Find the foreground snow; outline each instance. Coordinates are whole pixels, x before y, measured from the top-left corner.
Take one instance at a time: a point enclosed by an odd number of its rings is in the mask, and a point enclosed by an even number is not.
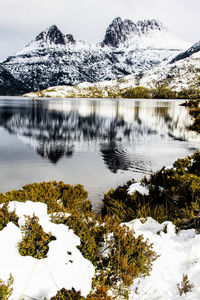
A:
[[[94,275],[94,267],[89,261],[85,259],[77,248],[80,243],[79,239],[66,225],[57,225],[50,222],[50,218],[47,212],[47,205],[40,203],[35,203],[28,201],[26,203],[12,202],[9,204],[10,210],[16,210],[16,213],[19,217],[19,225],[24,225],[24,215],[32,216],[34,212],[39,218],[39,222],[45,232],[51,232],[57,239],[49,243],[48,257],[44,259],[38,260],[28,256],[23,257],[19,254],[17,245],[22,240],[21,230],[11,222],[0,232],[0,239],[1,243],[0,252],[0,278],[6,281],[11,272],[14,278],[14,290],[11,299],[17,300],[22,299],[31,299],[31,297],[38,300],[48,299],[56,294],[57,290],[63,288],[70,289],[73,287],[78,291],[79,289],[84,297],[90,292],[92,279]]]
[[[148,218],[144,224],[139,220],[135,220],[126,224],[130,229],[134,229],[137,236],[142,234],[146,240],[148,238],[150,243],[153,243],[153,249],[160,257],[154,262],[152,271],[149,277],[142,279],[140,278],[136,279],[131,289],[130,299],[139,300],[174,300],[179,299],[183,300],[190,299],[200,299],[200,235],[195,234],[195,230],[182,230],[177,235],[174,225],[170,222],[166,222],[160,224],[151,218]],[[183,278],[183,274],[187,274],[190,282],[195,285],[191,292],[180,296],[177,286],[178,282],[180,284]]]
[[[86,296],[89,292],[91,288],[91,282],[94,275],[94,267],[88,260],[84,259],[77,247],[80,243],[79,239],[66,225],[58,225],[51,223],[47,214],[47,208],[45,204],[27,201],[26,203],[12,202],[8,205],[10,210],[15,210],[19,218],[19,225],[24,225],[24,215],[33,215],[34,212],[39,218],[39,222],[42,226],[45,232],[51,232],[57,239],[49,244],[48,258],[44,259],[38,260],[28,256],[23,257],[19,254],[17,245],[22,239],[21,232],[19,228],[10,222],[0,233],[0,239],[1,243],[0,252],[0,278],[6,281],[11,272],[14,278],[14,291],[11,299],[17,300],[22,299],[29,299],[33,298],[39,300],[47,299],[56,294],[57,290],[63,288],[69,289],[74,288],[81,291],[82,295]],[[131,293],[129,299],[140,300],[153,300],[200,299],[200,235],[197,235],[194,230],[184,230],[177,233],[174,226],[171,222],[165,222],[160,224],[149,217],[146,221],[138,220],[134,220],[126,224],[130,229],[134,230],[136,236],[142,235],[152,243],[155,251],[159,256],[153,265],[152,271],[149,277],[136,279],[131,288]],[[182,280],[183,274],[187,274],[190,281],[194,286],[191,292],[180,296],[177,286]],[[134,184],[131,189],[131,193],[135,190],[141,190],[141,186]]]

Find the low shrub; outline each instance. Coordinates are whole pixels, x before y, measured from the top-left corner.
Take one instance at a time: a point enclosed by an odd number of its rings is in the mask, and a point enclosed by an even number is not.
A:
[[[135,218],[147,217],[150,216],[160,222],[167,221],[165,220],[171,221],[177,226],[184,229],[189,228],[193,228],[200,229],[200,152],[197,151],[192,155],[183,159],[178,159],[174,164],[172,168],[168,169],[163,168],[159,171],[151,174],[149,178],[144,177],[140,183],[148,188],[149,194],[146,195],[136,192],[131,195],[128,194],[127,189],[130,184],[129,183],[114,190],[110,190],[104,197],[104,205],[102,211],[103,215],[111,215],[114,213],[124,222],[129,221]]]
[[[8,207],[8,203],[4,203],[0,209],[0,230],[2,230],[9,222],[13,222],[17,227],[18,225],[18,218],[14,211],[13,212],[9,212]]]
[[[78,210],[84,212],[91,210],[91,202],[87,199],[88,195],[87,191],[85,191],[83,186],[79,184],[75,186],[68,185],[62,182],[50,181],[51,182],[34,183],[23,186],[21,190],[16,190],[10,191],[5,194],[0,194],[0,203],[4,203],[8,201],[19,201],[24,202],[28,200],[35,202],[42,202],[48,205],[48,212],[55,212],[66,211],[70,212],[74,210]]]
[[[87,297],[88,298],[83,297],[79,291],[78,292],[73,288],[70,290],[68,290],[64,289],[64,288],[57,292],[56,296],[52,297],[51,300],[113,300],[117,299],[110,296],[108,296],[105,286],[99,286],[96,291]]]
[[[188,101],[187,101],[181,105],[187,106],[189,110],[189,114],[191,115],[194,120],[193,124],[188,128],[190,129],[197,132],[198,133],[200,133],[200,100],[196,100],[192,99]]]
[[[103,285],[99,286],[98,286],[95,292],[91,293],[93,294],[91,295],[86,298],[86,300],[113,300],[117,299],[116,297],[112,297],[108,295],[106,287]]]
[[[152,249],[152,244],[149,244],[148,241],[144,241],[143,236],[135,237],[134,232],[130,230],[127,226],[121,226],[118,221],[110,217],[106,217],[104,220],[104,243],[101,252],[101,260],[98,266],[100,273],[95,279],[103,285],[114,288],[124,295],[128,296],[128,287],[133,283],[134,279],[140,276],[144,277],[148,275],[151,269],[153,261],[157,258],[156,254]]]
[[[35,258],[40,259],[47,257],[47,253],[49,248],[48,245],[52,240],[55,240],[55,236],[54,238],[51,233],[46,234],[43,230],[42,226],[38,223],[39,219],[37,216],[33,215],[33,217],[27,216],[26,217],[25,225],[21,227],[23,237],[21,242],[18,245],[19,249],[19,253],[23,256],[31,256]]]
[[[149,274],[153,262],[157,256],[152,250],[152,245],[143,240],[142,236],[135,238],[133,233],[125,226],[122,227],[119,223],[119,219],[108,217],[104,217],[103,221],[99,215],[98,219],[93,213],[82,214],[79,212],[75,212],[64,220],[62,216],[60,219],[56,216],[56,222],[68,225],[80,238],[82,244],[78,247],[85,258],[89,259],[93,263],[96,268],[96,274],[93,283],[93,292],[97,294],[97,288],[104,286],[106,289],[113,288],[119,293],[128,294],[128,287],[132,284],[134,279],[139,276],[145,276]],[[90,297],[94,297],[93,293]]]
[[[81,296],[81,295],[80,291],[77,292],[73,287],[71,290],[67,290],[63,288],[62,290],[61,288],[61,290],[57,292],[56,296],[52,297],[51,296],[51,300],[84,300],[85,298]]]
[[[183,278],[180,284],[177,284],[177,287],[179,291],[179,295],[182,296],[182,294],[187,294],[185,293],[191,292],[194,287],[194,285],[189,282],[188,275],[183,274]]]
[[[0,279],[0,299],[2,300],[6,300],[10,299],[11,294],[12,296],[13,288],[14,279],[13,277],[11,273],[8,279],[6,284],[3,280]]]

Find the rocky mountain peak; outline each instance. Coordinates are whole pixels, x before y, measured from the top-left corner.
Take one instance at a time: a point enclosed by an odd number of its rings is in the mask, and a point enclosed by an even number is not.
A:
[[[65,34],[65,39],[67,43],[75,44],[76,41],[75,40],[72,34],[67,34],[66,36]]]
[[[167,28],[159,21],[154,19],[150,20],[139,21],[135,23],[127,18],[123,21],[120,17],[116,17],[109,26],[106,31],[106,34],[103,41],[103,45],[115,47],[117,47],[121,44],[124,43],[131,38],[135,36],[139,36],[146,35],[153,32],[158,31],[167,31]]]
[[[168,31],[168,29],[158,20],[153,19],[151,20],[138,21],[136,24],[137,29],[138,28],[140,34],[147,34],[152,31]]]
[[[121,21],[123,20],[119,17],[118,17],[114,19],[107,29],[106,32],[103,42],[103,45],[115,47],[119,46],[120,43],[124,42],[129,34],[134,30],[135,26],[135,24],[130,20],[129,20]]]
[[[58,45],[59,44],[64,45],[66,44],[64,35],[63,34],[58,28],[56,25],[52,25],[44,31],[41,32],[35,39],[35,41],[40,41],[49,42],[50,44],[54,44]]]

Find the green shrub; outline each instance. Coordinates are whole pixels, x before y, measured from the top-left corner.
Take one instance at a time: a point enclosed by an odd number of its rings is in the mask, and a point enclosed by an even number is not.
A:
[[[63,219],[63,217],[60,218],[60,223],[63,223],[69,226],[79,237],[81,241],[81,245],[78,247],[85,258],[89,259],[93,263],[96,268],[96,274],[93,283],[93,290],[95,294],[98,287],[113,288],[121,293],[123,289],[124,294],[128,294],[128,288],[136,277],[148,275],[152,266],[152,262],[156,259],[156,255],[152,250],[152,246],[143,240],[142,236],[135,238],[133,234],[126,226],[122,227],[119,223],[119,220],[114,218],[106,217],[102,220],[100,215],[98,218],[92,213],[82,214],[79,212],[75,212],[67,218]],[[56,217],[56,222],[59,223],[59,217]],[[97,295],[92,293],[91,297]]]
[[[122,221],[126,222],[136,218],[145,218],[149,216],[160,222],[167,221],[165,220],[171,221],[180,228],[193,228],[200,229],[200,152],[196,151],[192,156],[187,157],[184,159],[179,159],[174,163],[173,168],[169,169],[162,168],[161,170],[151,174],[149,178],[144,177],[140,183],[148,188],[149,194],[146,195],[136,192],[131,195],[128,194],[127,190],[130,183],[124,185],[114,190],[110,190],[104,197],[104,205],[102,211],[103,215],[112,215],[114,212]]]
[[[86,259],[88,259],[95,265],[97,264],[99,257],[99,247],[101,243],[102,241],[103,243],[103,229],[101,224],[97,221],[96,216],[94,213],[87,213],[83,214],[82,212],[77,211],[70,215],[65,221],[61,220],[61,222],[69,226],[69,228],[73,230],[75,234],[79,236],[81,241],[81,243],[78,247],[81,252]]]
[[[107,294],[107,290],[105,286],[103,285],[99,286],[98,286],[95,292],[92,293],[92,295],[90,295],[85,299],[90,300],[113,300],[117,299],[116,297],[112,297]]]
[[[149,275],[153,262],[157,257],[155,253],[152,249],[152,244],[150,244],[146,241],[143,240],[143,236],[135,237],[133,232],[126,226],[121,226],[114,218],[106,217],[104,220],[104,232],[105,242],[103,250],[101,250],[101,261],[99,264],[100,273],[97,277],[96,280],[102,284],[117,289],[119,293],[128,294],[128,287],[133,283],[134,279],[140,276],[146,277],[145,276]]]
[[[81,294],[78,290],[78,293],[73,287],[71,290],[67,290],[63,288],[62,290],[61,288],[61,290],[57,292],[56,296],[52,297],[51,300],[84,300],[85,298],[81,296]]]
[[[13,287],[11,286],[13,286],[14,278],[13,279],[12,274],[10,274],[9,278],[6,283],[2,280],[0,278],[0,299],[2,300],[6,300],[10,299],[10,295],[11,296],[13,291]]]
[[[131,98],[135,99],[140,98],[152,98],[152,94],[150,90],[151,89],[148,89],[144,87],[138,86],[140,87],[137,87],[127,88],[121,91],[121,97],[124,98]]]
[[[192,99],[191,100],[184,102],[183,105],[188,107],[189,111],[190,116],[191,115],[194,120],[193,124],[189,127],[192,130],[197,131],[195,132],[200,133],[200,100],[196,100]],[[199,97],[200,99],[200,96]]]
[[[104,195],[104,197],[103,201],[104,205],[101,212],[103,217],[107,215],[113,216],[111,215],[113,215],[120,220],[123,220],[124,222],[129,221],[133,214],[132,208],[133,210],[132,200],[132,196],[127,193],[127,191],[128,187],[135,181],[128,181],[127,183],[122,186],[117,187],[114,191],[112,188],[109,192]]]
[[[91,210],[91,202],[87,199],[88,193],[85,191],[83,186],[79,184],[75,186],[68,185],[62,182],[50,181],[51,182],[34,183],[23,186],[21,190],[16,190],[10,191],[5,194],[0,194],[0,203],[4,203],[7,201],[19,201],[24,202],[28,200],[35,202],[42,202],[48,205],[48,212],[59,212],[66,211],[70,212],[73,210],[80,210],[83,212]]]
[[[189,292],[191,292],[194,287],[194,285],[190,283],[187,275],[183,274],[183,278],[181,282],[181,284],[177,284],[177,287],[179,291],[180,296],[182,296],[183,292],[185,294]]]
[[[4,203],[0,209],[0,230],[2,230],[9,222],[13,222],[17,227],[18,225],[18,218],[14,211],[13,212],[9,212],[8,207],[8,203]]]
[[[25,225],[21,227],[23,237],[21,242],[18,245],[19,249],[19,253],[23,256],[31,256],[35,258],[40,259],[47,257],[47,253],[49,248],[48,245],[52,240],[55,240],[55,236],[54,238],[51,233],[46,234],[43,230],[42,226],[38,223],[39,219],[37,216],[33,215],[33,217],[27,216],[26,217]]]

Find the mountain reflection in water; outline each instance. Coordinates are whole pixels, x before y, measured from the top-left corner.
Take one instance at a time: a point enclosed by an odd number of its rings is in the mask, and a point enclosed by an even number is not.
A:
[[[133,100],[79,100],[75,99],[61,100],[43,100],[35,102],[20,99],[4,99],[0,97],[0,123],[1,137],[0,158],[1,168],[4,173],[0,174],[1,191],[17,187],[32,181],[54,180],[62,180],[71,184],[82,183],[94,198],[103,193],[109,188],[120,184],[133,177],[137,179],[144,175],[165,165],[171,164],[175,159],[192,153],[199,146],[200,138],[186,128],[192,123],[186,108],[179,106],[180,101]]]
[[[143,161],[139,162],[134,160],[134,155],[131,156],[123,146],[128,143],[134,144],[142,140],[160,139],[189,140],[195,139],[195,135],[186,129],[191,122],[186,110],[176,104],[176,112],[174,109],[174,102],[167,106],[165,102],[156,102],[151,107],[147,101],[116,101],[107,102],[106,108],[102,101],[84,101],[80,106],[80,101],[73,100],[60,103],[46,102],[32,102],[28,105],[23,105],[23,101],[19,106],[4,106],[0,107],[0,125],[7,129],[10,134],[16,134],[25,143],[29,144],[36,150],[37,154],[55,164],[64,157],[71,157],[76,149],[77,142],[79,145],[79,151],[82,143],[89,142],[97,142],[104,161],[109,170],[115,173],[119,170],[127,170],[133,168],[137,171],[145,172],[145,165]]]

